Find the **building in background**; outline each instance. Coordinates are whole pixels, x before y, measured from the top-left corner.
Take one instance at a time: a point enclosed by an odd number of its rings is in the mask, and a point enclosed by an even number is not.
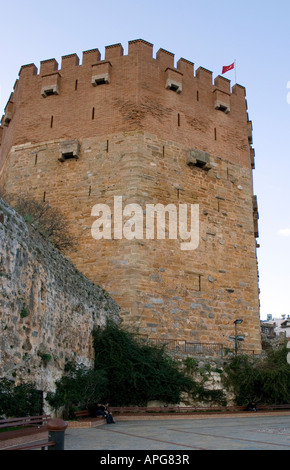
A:
[[[262,333],[263,333],[269,338],[276,338],[280,336],[280,337],[284,339],[290,337],[290,315],[282,315],[281,318],[273,318],[272,315],[268,315],[266,320],[262,321],[261,323]]]

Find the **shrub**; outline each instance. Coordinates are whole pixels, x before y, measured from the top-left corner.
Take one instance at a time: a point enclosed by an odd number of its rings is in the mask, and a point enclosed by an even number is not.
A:
[[[29,312],[27,308],[25,307],[23,307],[20,313],[21,318],[26,318],[29,314]]]
[[[47,365],[49,361],[50,362],[52,358],[51,354],[47,353],[42,353],[38,352],[38,355],[41,359],[45,365]]]
[[[163,348],[156,347],[148,344],[140,344],[134,333],[127,330],[123,329],[112,323],[109,322],[104,330],[98,329],[93,332],[94,339],[95,359],[95,367],[97,371],[100,368],[106,372],[108,379],[108,387],[105,399],[116,406],[135,405],[146,405],[149,400],[159,400],[168,403],[179,403],[182,391],[189,390],[192,386],[192,380],[190,379],[179,370],[179,364],[166,355]]]
[[[238,356],[232,359],[225,369],[224,383],[227,388],[231,388],[235,395],[237,404],[241,406],[247,405],[249,402],[254,401],[258,403],[271,404],[283,404],[290,403],[290,366],[287,362],[287,355],[288,351],[285,344],[277,350],[270,350],[265,358],[254,359],[248,356]]]
[[[81,366],[76,366],[75,364],[69,363],[66,368],[66,371],[64,375],[60,380],[56,382],[56,391],[48,393],[46,399],[50,406],[55,409],[64,408],[64,418],[69,418],[73,417],[73,412],[79,409],[88,409],[90,406],[99,401],[104,391],[107,387],[107,376],[101,371],[97,371]]]
[[[14,382],[7,379],[0,379],[0,414],[9,417],[23,417],[33,415],[38,415],[42,413],[42,395],[36,390],[32,384],[22,384],[15,386]]]
[[[198,364],[197,360],[191,357],[188,357],[183,361],[187,372],[192,372],[197,370],[198,368]]]
[[[21,198],[17,198],[11,203],[15,209],[24,219],[28,223],[34,227],[41,235],[47,239],[58,249],[62,251],[72,251],[77,245],[76,239],[71,235],[69,222],[65,216],[58,209],[51,206],[46,202],[40,202],[33,199],[26,195],[22,195]],[[10,198],[12,202],[12,196]]]

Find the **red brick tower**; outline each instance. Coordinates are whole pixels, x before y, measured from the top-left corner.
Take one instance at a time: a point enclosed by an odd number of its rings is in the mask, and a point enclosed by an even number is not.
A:
[[[33,197],[59,207],[72,221],[79,240],[79,249],[69,256],[79,269],[93,281],[106,289],[121,305],[124,320],[138,326],[141,333],[153,338],[174,338],[198,342],[219,343],[232,348],[229,338],[234,332],[233,322],[238,318],[244,319],[239,332],[245,336],[244,348],[260,352],[260,337],[258,275],[256,253],[257,221],[256,199],[253,195],[252,172],[254,165],[254,151],[252,147],[252,125],[248,118],[244,87],[237,84],[231,87],[230,81],[219,75],[213,82],[212,72],[200,67],[195,72],[193,63],[181,58],[174,67],[174,55],[161,48],[153,58],[153,45],[143,40],[129,41],[128,55],[124,55],[121,44],[106,47],[104,61],[98,49],[84,52],[81,65],[76,54],[63,57],[60,69],[54,59],[41,62],[40,72],[33,63],[22,67],[2,118],[0,132],[1,145],[0,149],[1,183],[8,193],[26,192]],[[146,204],[181,205],[199,205],[199,228],[198,247],[193,250],[181,250],[181,239],[169,239],[167,224],[164,239],[129,239],[112,235],[112,239],[94,240],[91,230],[93,222],[92,209],[95,204],[107,204],[113,210],[116,196],[122,197],[123,206],[134,203],[143,208],[145,233]]]

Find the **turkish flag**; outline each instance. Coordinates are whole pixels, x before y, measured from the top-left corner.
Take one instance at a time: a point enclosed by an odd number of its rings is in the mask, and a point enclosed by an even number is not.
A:
[[[234,69],[235,64],[233,62],[231,65],[227,66],[223,66],[222,73],[223,74],[233,69]]]

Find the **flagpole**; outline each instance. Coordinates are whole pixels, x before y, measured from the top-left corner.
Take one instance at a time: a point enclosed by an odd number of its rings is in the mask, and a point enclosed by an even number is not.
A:
[[[235,70],[235,82],[237,85],[237,72],[236,59],[234,61],[235,68],[234,66]]]

